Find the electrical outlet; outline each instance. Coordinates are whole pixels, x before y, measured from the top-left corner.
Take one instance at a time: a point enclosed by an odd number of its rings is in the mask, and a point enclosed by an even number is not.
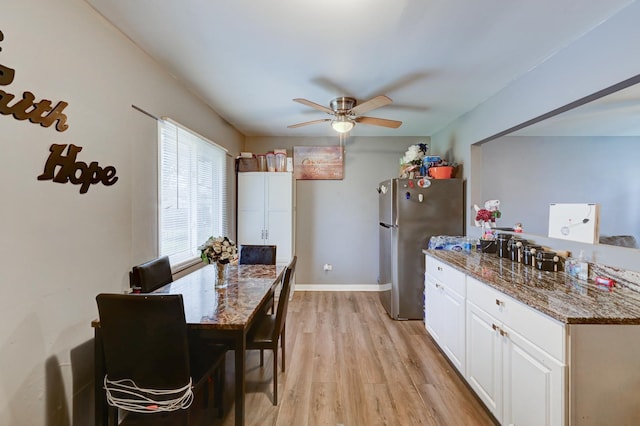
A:
[[[323,266],[324,271],[332,271],[332,265],[330,264],[324,264],[324,268]]]

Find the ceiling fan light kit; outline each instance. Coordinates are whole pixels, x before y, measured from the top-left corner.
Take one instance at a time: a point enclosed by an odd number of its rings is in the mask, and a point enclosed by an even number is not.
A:
[[[357,104],[357,99],[350,97],[339,97],[330,101],[330,108],[321,105],[302,98],[292,99],[295,101],[334,116],[336,117],[332,119],[323,119],[310,121],[287,126],[289,128],[295,128],[323,122],[330,121],[333,129],[340,133],[347,133],[352,130],[356,123],[392,128],[398,128],[403,123],[400,121],[371,117],[359,116],[361,114],[392,103],[391,99],[383,95],[379,95],[360,104]]]
[[[346,133],[350,131],[355,126],[355,122],[349,118],[343,115],[335,117],[337,118],[331,121],[331,125],[334,130],[340,133]]]

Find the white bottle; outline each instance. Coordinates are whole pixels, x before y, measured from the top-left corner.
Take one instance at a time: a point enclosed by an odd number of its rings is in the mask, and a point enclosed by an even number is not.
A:
[[[582,280],[588,280],[589,274],[589,264],[586,260],[584,255],[584,251],[581,250],[579,256],[578,260],[577,265],[578,278]]]
[[[567,257],[565,261],[564,269],[567,274],[572,277],[577,278],[578,276],[578,260],[572,257]]]

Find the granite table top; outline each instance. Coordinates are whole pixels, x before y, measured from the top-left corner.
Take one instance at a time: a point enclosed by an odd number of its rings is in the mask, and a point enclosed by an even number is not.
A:
[[[579,280],[562,272],[553,272],[541,271],[531,266],[518,263],[506,258],[500,258],[493,254],[474,252],[468,253],[443,250],[422,250],[426,255],[437,259],[545,314],[565,324],[640,324],[640,293],[629,288],[618,285],[611,288],[597,285],[592,281]]]
[[[216,270],[213,265],[207,265],[181,278],[154,291],[157,294],[183,294],[186,321],[191,328],[197,328],[227,330],[241,330],[246,328],[256,314],[257,308],[263,304],[270,297],[270,292],[279,284],[286,265],[229,265],[227,275],[226,286],[216,289],[215,282]]]

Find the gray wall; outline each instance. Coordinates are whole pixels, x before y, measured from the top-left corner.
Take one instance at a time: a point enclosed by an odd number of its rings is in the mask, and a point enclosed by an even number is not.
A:
[[[471,111],[465,114],[445,128],[431,135],[432,144],[451,145],[456,160],[464,164],[463,175],[467,180],[467,224],[471,223],[475,213],[470,206],[483,202],[482,153],[475,143],[593,93],[632,77],[640,72],[640,55],[633,54],[636,45],[640,44],[640,2],[633,2],[619,13],[561,50]],[[563,240],[535,240],[554,248],[565,248],[574,251],[584,249],[586,254],[601,263],[636,270],[640,261],[640,250],[622,249],[617,247],[600,245],[568,247]],[[565,179],[561,169],[550,169],[545,171],[559,181]],[[528,163],[525,156],[509,159],[516,162]],[[467,227],[472,235],[479,235],[479,228]]]
[[[38,100],[67,101],[68,128],[64,133],[0,114],[1,151],[0,188],[4,208],[0,209],[1,242],[0,247],[0,284],[3,290],[0,308],[0,425],[93,425],[93,347],[91,321],[97,317],[95,296],[103,291],[119,293],[128,287],[128,271],[133,265],[157,256],[157,121],[131,108],[132,103],[158,116],[168,116],[226,147],[235,157],[245,139],[198,98],[168,74],[82,0],[21,0],[2,3],[2,33],[0,64],[15,69],[15,80],[1,89],[20,98],[24,91],[32,91]],[[112,186],[92,185],[86,194],[80,194],[77,186],[36,180],[44,166],[51,144],[72,144],[83,147],[76,160],[115,166],[119,180]]]
[[[515,136],[500,138],[482,145],[482,199],[500,199],[502,216],[498,226],[511,226],[517,222],[522,222],[526,233],[547,235],[549,203],[600,203],[600,235],[632,235],[640,242],[640,167],[626,159],[640,159],[640,137],[533,137]]]
[[[0,172],[2,198],[13,207],[0,209],[2,232],[0,280],[6,295],[0,303],[0,425],[91,424],[93,347],[90,321],[97,316],[94,297],[98,292],[120,292],[127,287],[127,270],[133,265],[154,255],[156,246],[156,134],[153,121],[131,108],[132,103],[158,115],[167,115],[237,153],[244,139],[218,116],[81,0],[20,0],[3,9],[1,64],[16,68],[16,81],[2,89],[10,93],[34,92],[38,99],[67,100],[70,129],[63,134],[6,116],[0,116],[3,167]],[[300,283],[376,283],[377,232],[374,187],[380,180],[397,174],[398,159],[407,146],[425,138],[354,139],[347,143],[345,180],[336,182],[305,181],[298,186],[298,251],[301,255]],[[478,107],[432,137],[432,144],[453,150],[469,179],[472,143],[639,73],[640,56],[635,53],[640,42],[640,2],[634,2],[617,16],[594,29]],[[120,180],[113,187],[95,186],[81,196],[73,186],[37,181],[52,143],[73,143],[84,148],[78,159],[116,166]],[[335,144],[335,139],[314,141],[250,138],[248,148],[257,152],[280,146],[289,148],[297,144]],[[43,49],[42,42],[55,33],[55,48]],[[324,275],[321,264],[334,263],[333,274]],[[602,253],[606,260],[624,258],[624,254]],[[639,254],[625,257],[638,265]]]
[[[377,185],[380,181],[398,176],[400,159],[410,145],[421,142],[429,142],[429,137],[398,137],[394,138],[352,137],[345,142],[344,180],[297,180],[297,201],[296,252],[298,256],[296,284],[377,284],[378,262],[378,202]],[[245,149],[254,153],[263,153],[274,148],[286,148],[290,157],[294,146],[339,145],[338,138],[317,138],[247,137]],[[329,272],[322,271],[325,263],[333,264],[333,270]],[[441,154],[434,146],[429,152]]]

